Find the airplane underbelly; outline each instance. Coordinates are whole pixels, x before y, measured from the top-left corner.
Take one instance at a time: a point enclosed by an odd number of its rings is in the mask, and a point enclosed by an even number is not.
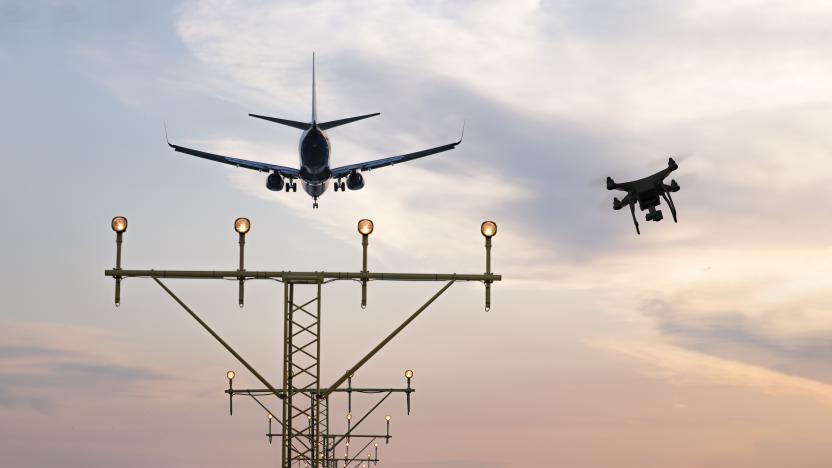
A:
[[[323,181],[303,181],[302,185],[305,192],[309,195],[313,197],[318,197],[322,195],[327,189],[329,184],[329,180],[325,180]]]

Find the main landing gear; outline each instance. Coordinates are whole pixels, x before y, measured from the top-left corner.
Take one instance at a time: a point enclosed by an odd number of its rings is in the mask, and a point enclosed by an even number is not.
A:
[[[287,193],[291,190],[293,192],[297,192],[297,183],[295,182],[287,182],[285,185],[285,190]]]
[[[340,181],[340,179],[334,183],[334,190],[335,192],[342,191],[342,192],[346,190],[346,187],[344,182]]]

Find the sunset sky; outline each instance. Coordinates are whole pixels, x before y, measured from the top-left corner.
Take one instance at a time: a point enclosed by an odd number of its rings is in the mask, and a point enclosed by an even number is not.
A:
[[[264,410],[241,397],[228,417],[225,371],[235,369],[241,386],[258,383],[150,279],[124,280],[121,307],[113,307],[113,283],[102,272],[114,265],[113,215],[129,217],[123,255],[125,268],[236,269],[237,249],[233,218],[248,216],[247,268],[268,270],[360,270],[362,255],[356,220],[373,218],[369,262],[371,271],[482,273],[485,259],[479,223],[492,218],[500,225],[493,247],[493,268],[505,280],[493,286],[493,308],[485,313],[481,284],[457,284],[357,374],[355,385],[401,386],[406,367],[415,370],[413,413],[407,417],[403,398],[392,398],[381,408],[393,416],[391,444],[380,449],[381,466],[408,468],[509,468],[557,466],[581,468],[828,468],[832,462],[832,7],[829,1],[717,0],[547,1],[248,1],[217,0],[124,2],[3,0],[0,4],[0,149],[3,163],[0,292],[0,465],[12,467],[277,467],[280,446],[267,444]],[[381,111],[381,116],[329,131],[334,167],[454,142],[465,120],[465,141],[453,151],[366,174],[362,192],[326,193],[315,211],[307,194],[266,191],[265,175],[175,153],[165,145],[164,124],[173,143],[244,158],[297,167],[300,131],[247,117],[253,113],[303,121],[310,118],[312,51],[317,57],[318,116],[322,121]],[[440,284],[373,283],[363,311],[358,283],[337,283],[324,287],[322,373],[330,384],[438,289]],[[248,283],[245,309],[238,309],[236,282],[171,280],[167,284],[261,371],[277,383],[282,369],[282,284],[266,281]],[[627,210],[615,211],[603,179],[631,180],[663,169],[669,155],[677,159],[679,222],[645,223],[637,237]],[[383,431],[383,418],[367,428]]]

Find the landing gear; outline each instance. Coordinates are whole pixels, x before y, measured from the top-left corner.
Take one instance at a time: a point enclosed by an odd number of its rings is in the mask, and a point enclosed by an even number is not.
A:
[[[313,209],[317,209],[318,208],[317,197],[314,197],[313,200]]]
[[[342,192],[346,190],[346,188],[345,183],[339,180],[334,183],[334,190],[335,192],[342,191]]]
[[[346,190],[346,187],[344,182],[340,182],[340,189],[342,192]]]

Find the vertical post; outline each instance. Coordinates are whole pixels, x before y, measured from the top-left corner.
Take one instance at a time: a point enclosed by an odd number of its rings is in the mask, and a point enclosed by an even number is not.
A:
[[[362,248],[363,252],[362,259],[362,273],[368,273],[367,262],[368,239],[369,235],[362,235]],[[366,308],[367,298],[367,278],[362,279],[362,294],[361,305],[362,309]]]
[[[497,232],[497,224],[492,221],[484,221],[481,225],[481,233],[485,239],[486,259],[486,275],[491,275],[491,246],[492,244],[491,239]],[[491,286],[492,280],[487,279],[484,281],[486,290],[485,293],[485,310],[486,312],[490,310],[491,302]]]
[[[117,247],[116,258],[116,263],[115,270],[121,270],[121,258],[123,231],[116,231],[116,243]],[[115,276],[115,293],[114,302],[116,307],[120,307],[120,287],[122,276]]]
[[[244,266],[244,257],[245,237],[245,233],[239,233],[239,271],[241,275],[239,277],[239,292],[238,297],[239,301],[238,303],[241,308],[244,306],[244,286],[245,280],[242,275],[245,271]]]
[[[282,462],[281,468],[290,468],[291,464],[290,453],[290,443],[291,421],[290,410],[292,398],[292,392],[290,386],[289,374],[291,370],[290,358],[291,352],[289,348],[290,338],[290,318],[291,292],[292,284],[289,282],[284,282],[284,355],[283,384],[285,395],[283,401],[282,438],[281,442]]]
[[[239,283],[238,304],[241,309],[244,305],[244,285],[245,279],[243,275],[245,271],[244,262],[244,256],[245,236],[247,232],[249,232],[251,225],[250,221],[246,218],[237,218],[234,223],[235,230],[239,235],[239,265],[238,272],[239,274],[238,279]]]
[[[373,232],[374,226],[372,220],[366,219],[361,219],[357,224],[358,231],[362,236],[362,269],[361,273],[365,274],[368,273],[367,262],[368,236]],[[366,308],[367,296],[367,278],[361,278],[362,290],[362,294],[361,305],[362,309]]]
[[[486,260],[486,274],[491,274],[491,248],[492,242],[490,236],[485,238]],[[485,284],[486,291],[485,294],[485,310],[488,311],[490,310],[491,300],[491,281],[486,279]]]

